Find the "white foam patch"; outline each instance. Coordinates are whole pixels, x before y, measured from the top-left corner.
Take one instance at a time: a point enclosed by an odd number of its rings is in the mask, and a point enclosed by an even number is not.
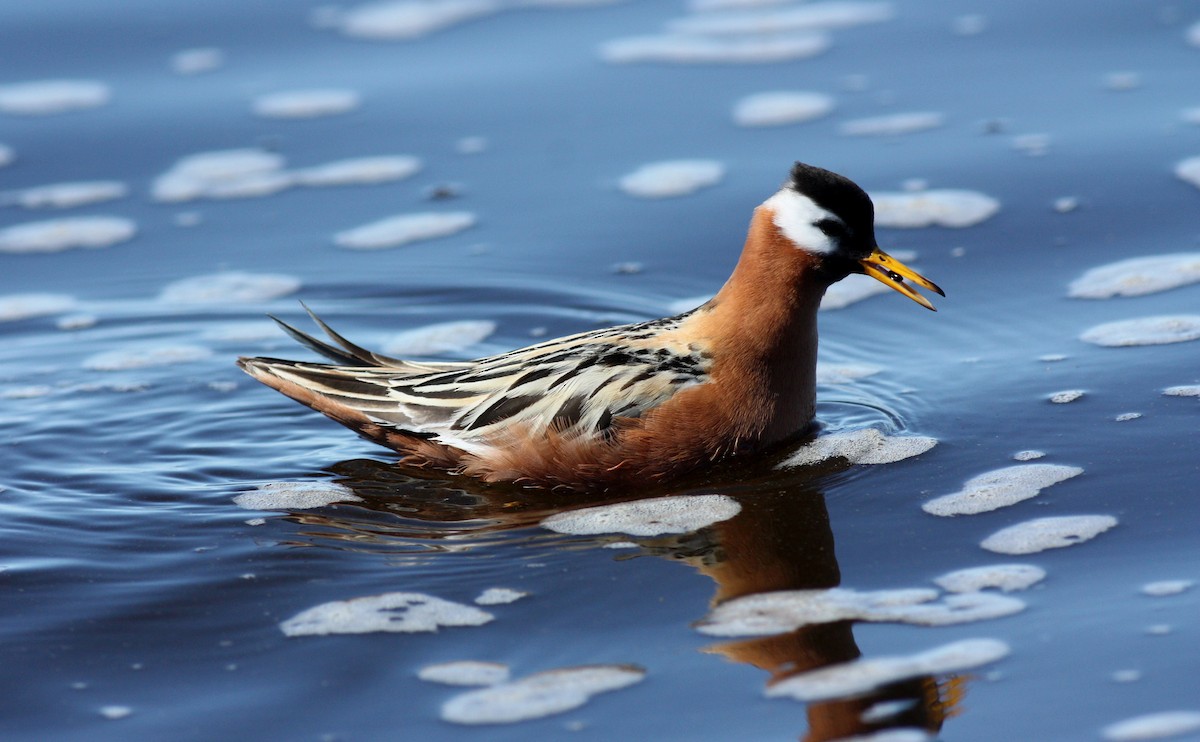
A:
[[[1176,164],[1175,169],[1175,173],[1177,177],[1186,182],[1200,188],[1200,156],[1185,159]]]
[[[723,495],[695,495],[653,498],[624,503],[578,509],[554,514],[541,521],[542,527],[560,533],[574,535],[589,535],[618,533],[636,536],[653,536],[667,534],[689,533],[735,517],[741,510],[741,505],[733,498]]]
[[[6,145],[0,143],[0,167],[4,167],[12,163],[15,159],[15,153],[13,149]]]
[[[944,115],[936,112],[905,112],[845,121],[839,128],[840,134],[848,136],[897,136],[915,133],[941,127],[944,123]]]
[[[54,392],[53,387],[42,385],[32,385],[7,389],[0,393],[0,398],[7,399],[33,399],[48,396]]]
[[[866,364],[833,364],[818,362],[816,372],[816,380],[819,385],[838,385],[851,383],[877,374],[883,371],[882,367]]]
[[[167,303],[184,304],[207,304],[256,303],[268,301],[295,293],[301,286],[301,281],[297,277],[281,274],[258,274],[238,272],[226,272],[186,278],[169,283],[160,293],[159,300]]]
[[[1168,344],[1192,341],[1200,338],[1200,315],[1169,315],[1167,316],[1155,316],[1105,323],[1090,328],[1080,335],[1080,340],[1105,347],[1123,347]]]
[[[638,667],[626,665],[596,665],[551,670],[534,674],[525,678],[462,694],[451,699],[442,706],[441,718],[448,722],[471,725],[512,723],[549,716],[581,707],[594,695],[624,688],[639,682],[645,677],[645,671]]]
[[[996,199],[976,191],[952,189],[935,189],[919,192],[883,192],[870,194],[875,206],[876,222],[878,226],[896,228],[919,228],[931,226],[962,228],[978,225],[999,212],[1000,204]]]
[[[962,490],[927,501],[921,506],[925,512],[940,516],[966,515],[987,512],[1012,505],[1034,497],[1043,489],[1083,473],[1083,468],[1051,464],[1020,464],[999,469],[974,477],[965,482]]]
[[[1114,420],[1118,422],[1123,422],[1138,419],[1142,417],[1142,413],[1134,412],[1127,413],[1122,413],[1114,417]]]
[[[927,626],[947,626],[1003,617],[1022,611],[1026,604],[1018,598],[991,593],[975,592],[947,595],[939,599],[937,590],[922,588],[900,589],[859,592],[845,587],[825,590],[801,590],[760,593],[734,599],[720,605],[695,625],[699,632],[711,636],[734,637],[787,633],[805,626],[848,620],[899,623]]]
[[[106,104],[112,96],[109,87],[102,82],[87,80],[42,80],[0,86],[0,112],[9,114],[34,116],[55,114],[98,107]]]
[[[488,320],[464,320],[430,325],[395,334],[384,343],[384,352],[389,355],[404,356],[432,356],[463,351],[481,342],[494,333],[497,326],[495,322]]]
[[[1037,450],[1022,450],[1013,455],[1013,459],[1019,461],[1029,461],[1042,458],[1046,455],[1045,452]]]
[[[128,187],[121,181],[89,181],[54,184],[7,192],[3,197],[5,202],[32,209],[43,208],[71,208],[123,198],[128,194]]]
[[[1046,155],[1053,140],[1049,134],[1043,133],[1029,133],[1016,136],[1012,138],[1011,143],[1013,149],[1030,157],[1040,157]]]
[[[1048,401],[1055,404],[1065,404],[1073,402],[1085,396],[1084,390],[1065,390],[1053,393],[1048,397]]]
[[[1200,107],[1191,107],[1182,111],[1180,115],[1181,120],[1189,124],[1200,125]]]
[[[278,192],[292,185],[292,177],[282,171],[286,161],[281,155],[257,149],[246,148],[198,153],[182,158],[169,170],[154,181],[152,191],[153,199],[164,202],[179,202],[203,198],[243,198],[267,195]]]
[[[1111,742],[1130,742],[1168,738],[1200,730],[1200,711],[1166,711],[1138,716],[1108,725],[1101,730],[1101,737]]]
[[[37,253],[56,252],[76,248],[86,248],[93,249],[106,247],[133,239],[137,232],[137,225],[130,219],[106,216],[76,216],[14,225],[0,230],[0,253]]]
[[[766,688],[767,697],[788,697],[807,702],[813,702],[847,697],[867,693],[882,686],[909,678],[963,671],[991,663],[1008,656],[1010,649],[1006,643],[994,639],[968,639],[954,642],[923,652],[907,656],[877,657],[828,666],[789,677]]]
[[[937,578],[933,581],[947,591],[955,593],[969,593],[991,588],[995,588],[1007,592],[1024,590],[1041,581],[1046,577],[1046,571],[1038,566],[1026,564],[998,564],[952,571]]]
[[[1180,594],[1190,589],[1195,585],[1195,580],[1166,580],[1147,583],[1141,587],[1141,591],[1143,594],[1154,597],[1162,597]]]
[[[853,464],[872,465],[893,463],[929,452],[937,443],[937,439],[931,437],[911,436],[889,436],[874,428],[856,430],[836,433],[822,436],[800,448],[777,468],[785,468],[813,465],[836,458],[845,459]]]
[[[76,306],[76,301],[74,297],[68,295],[48,293],[23,293],[17,294],[0,295],[0,322],[14,321],[37,317],[59,314],[73,310]]]
[[[892,290],[885,284],[869,276],[861,274],[851,274],[844,279],[828,287],[821,301],[820,310],[830,310],[841,309],[874,296],[888,293]]]
[[[1075,298],[1103,299],[1118,296],[1138,296],[1155,293],[1194,283],[1200,282],[1200,253],[1193,252],[1133,258],[1091,269],[1069,284],[1068,296]]]
[[[1185,38],[1189,44],[1200,47],[1200,21],[1197,21],[1187,28],[1185,32]]]
[[[233,502],[239,507],[249,510],[300,510],[320,508],[336,503],[363,501],[352,490],[342,485],[329,482],[301,482],[274,482],[261,485],[254,491],[243,493],[234,497]]]
[[[895,15],[890,2],[858,2],[851,0],[839,0],[775,9],[695,15],[672,21],[668,25],[668,31],[682,34],[713,35],[772,34],[800,31],[831,30],[890,20]]]
[[[357,91],[346,89],[312,89],[278,92],[257,97],[251,107],[256,115],[267,118],[290,119],[309,119],[343,114],[357,109],[361,104],[361,96]]]
[[[748,96],[738,101],[733,109],[733,119],[738,125],[748,127],[760,127],[781,126],[811,121],[827,115],[833,110],[835,103],[833,97],[822,93],[790,91],[775,91],[760,93]]]
[[[225,54],[220,48],[205,47],[181,50],[171,57],[170,64],[173,71],[182,75],[194,75],[214,71],[225,64]]]
[[[499,663],[464,660],[434,664],[423,667],[417,672],[417,677],[423,681],[455,686],[491,686],[508,681],[510,677],[509,667]]]
[[[288,637],[336,634],[357,634],[381,632],[405,633],[434,632],[443,627],[480,626],[494,620],[493,615],[478,608],[419,593],[393,592],[377,595],[325,603],[304,611],[281,623],[280,628]]]
[[[613,63],[641,63],[648,62],[684,64],[754,64],[769,63],[813,57],[827,50],[832,43],[825,34],[809,34],[726,39],[679,35],[646,36],[622,38],[603,43],[600,54],[604,60]]]
[[[420,171],[422,164],[418,158],[403,155],[354,158],[336,161],[313,167],[294,171],[296,182],[301,185],[317,187],[350,185],[373,184],[400,180],[408,178]]]
[[[100,715],[109,720],[117,720],[125,718],[133,714],[133,710],[130,706],[116,705],[108,705],[100,707],[99,711]]]
[[[1067,547],[1088,541],[1117,525],[1117,518],[1105,515],[1082,515],[1039,518],[1023,522],[997,531],[982,542],[980,547],[992,552],[1013,555],[1020,555],[1036,553],[1050,549]]]
[[[1179,385],[1165,388],[1162,393],[1165,396],[1196,397],[1200,397],[1200,385]]]
[[[478,605],[498,605],[511,603],[529,595],[530,593],[509,588],[488,588],[475,598],[474,602]]]
[[[472,20],[492,15],[501,9],[502,5],[494,0],[385,0],[356,6],[347,10],[330,15],[324,24],[337,29],[344,35],[356,38],[381,41],[394,40],[412,40]]]
[[[1110,677],[1113,682],[1126,683],[1136,682],[1141,679],[1142,675],[1140,671],[1132,669],[1113,671]]]
[[[191,345],[162,345],[152,346],[134,347],[98,353],[85,358],[82,365],[86,369],[98,371],[116,371],[167,366],[197,362],[211,357],[212,351],[206,347]]]
[[[457,212],[429,212],[400,215],[387,218],[336,234],[333,241],[339,246],[352,249],[378,249],[399,246],[419,241],[439,238],[454,235],[475,225],[477,221],[475,213],[461,211]]]
[[[724,177],[725,167],[718,161],[697,159],[664,161],[646,164],[620,179],[619,186],[627,195],[643,198],[661,198],[683,196],[717,184]]]

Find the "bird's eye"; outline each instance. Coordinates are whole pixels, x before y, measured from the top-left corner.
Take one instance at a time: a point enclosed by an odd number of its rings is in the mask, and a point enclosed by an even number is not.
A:
[[[828,238],[839,239],[844,238],[847,234],[847,229],[843,223],[834,219],[826,218],[818,221],[813,225],[820,229]]]

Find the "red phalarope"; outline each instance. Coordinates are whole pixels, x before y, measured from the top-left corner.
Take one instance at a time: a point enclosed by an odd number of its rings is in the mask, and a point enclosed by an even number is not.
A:
[[[401,464],[500,481],[583,489],[675,477],[731,455],[762,451],[807,429],[814,415],[818,306],[827,287],[854,272],[870,275],[925,307],[935,308],[906,281],[945,296],[939,287],[884,252],[875,244],[873,204],[864,191],[844,176],[797,162],[786,185],[755,210],[742,254],[730,278],[711,301],[677,316],[576,334],[470,362],[417,362],[383,356],[355,345],[312,316],[332,345],[279,322],[290,335],[336,363],[326,364],[264,358],[241,358],[238,365],[258,380],[402,455]]]

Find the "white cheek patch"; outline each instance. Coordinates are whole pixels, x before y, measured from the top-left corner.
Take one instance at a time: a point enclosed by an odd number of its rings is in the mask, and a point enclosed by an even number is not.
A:
[[[841,219],[819,206],[812,200],[789,188],[784,188],[763,203],[774,212],[773,221],[780,231],[800,249],[819,254],[830,254],[837,250],[839,244],[814,225],[825,218],[841,223]]]

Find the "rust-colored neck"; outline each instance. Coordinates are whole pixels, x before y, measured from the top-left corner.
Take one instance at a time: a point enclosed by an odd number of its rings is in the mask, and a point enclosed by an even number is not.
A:
[[[773,210],[761,205],[754,213],[744,250],[732,275],[698,318],[702,333],[711,339],[715,356],[721,360],[714,376],[728,375],[730,386],[744,386],[746,394],[757,397],[748,401],[761,416],[760,442],[769,443],[785,438],[806,427],[813,417],[815,405],[815,368],[817,356],[817,313],[826,285],[817,275],[816,258],[783,236],[773,221]]]

